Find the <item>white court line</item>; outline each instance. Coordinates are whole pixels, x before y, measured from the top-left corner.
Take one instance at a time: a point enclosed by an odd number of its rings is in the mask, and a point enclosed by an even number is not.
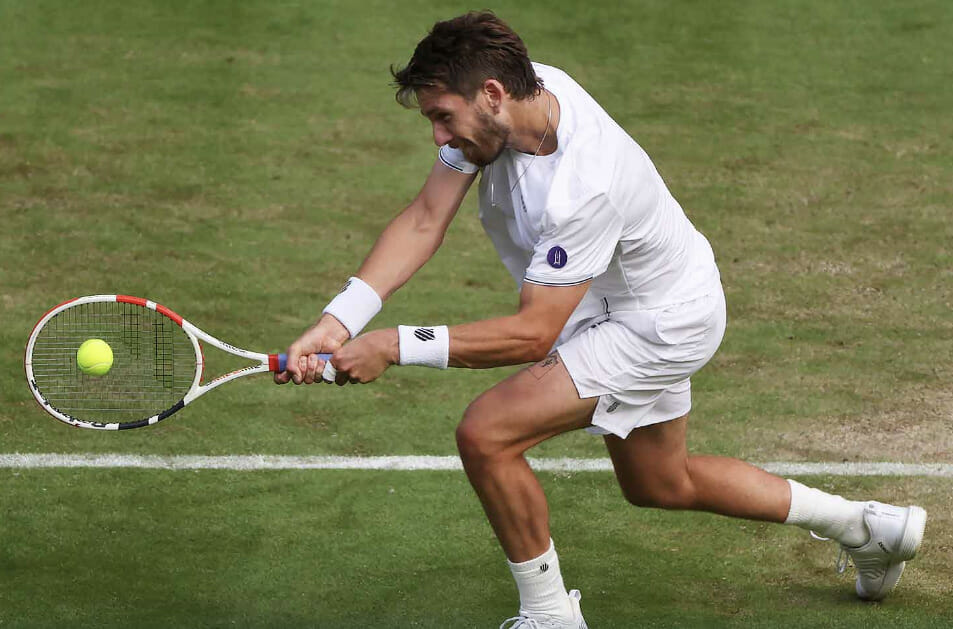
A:
[[[386,470],[409,471],[431,470],[457,471],[463,469],[457,456],[382,456],[378,457],[233,455],[217,456],[106,454],[0,453],[0,468],[30,469],[45,468],[129,468],[175,470],[190,470],[213,469],[244,471],[269,470]],[[784,462],[754,463],[772,473],[784,475],[885,476],[904,476],[953,477],[953,464],[927,463],[920,464],[889,462],[848,463]],[[611,471],[611,462],[607,459],[548,458],[529,458],[530,466],[539,471],[570,472]]]

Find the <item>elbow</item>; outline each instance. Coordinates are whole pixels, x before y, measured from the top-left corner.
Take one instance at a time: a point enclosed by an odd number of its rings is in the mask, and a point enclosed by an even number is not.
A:
[[[418,234],[433,238],[433,237],[442,238],[446,230],[446,224],[442,219],[443,213],[424,202],[418,199],[404,210],[411,220],[411,227],[414,232]]]
[[[431,256],[440,248],[444,240],[446,230],[436,223],[430,220],[422,219],[417,219],[413,224],[413,231],[419,242],[426,244],[428,254]]]
[[[538,362],[545,359],[550,354],[559,334],[554,335],[549,333],[541,333],[534,336],[528,347],[528,358],[527,362]]]
[[[519,339],[521,359],[525,363],[542,361],[549,355],[561,332],[562,326],[557,327],[542,317],[523,311],[518,314],[514,321],[514,334],[512,338]]]

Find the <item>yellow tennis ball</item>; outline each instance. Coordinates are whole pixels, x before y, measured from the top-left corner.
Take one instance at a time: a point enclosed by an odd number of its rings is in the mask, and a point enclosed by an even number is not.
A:
[[[104,341],[100,339],[89,339],[82,344],[78,350],[76,358],[78,366],[82,372],[89,375],[102,376],[109,372],[113,363],[113,353],[111,347]]]

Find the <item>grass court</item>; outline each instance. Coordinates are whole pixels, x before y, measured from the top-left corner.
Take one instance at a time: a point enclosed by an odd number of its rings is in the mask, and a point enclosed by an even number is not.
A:
[[[394,369],[367,387],[274,387],[267,377],[230,384],[154,428],[115,434],[70,430],[36,408],[23,377],[23,347],[34,323],[49,307],[77,295],[120,292],[158,300],[226,342],[260,351],[282,350],[315,316],[358,265],[389,218],[414,196],[436,155],[428,123],[394,103],[388,66],[405,63],[431,23],[477,7],[453,2],[268,2],[97,0],[79,3],[0,1],[0,452],[63,453],[338,455],[454,455],[453,428],[470,400],[511,371]],[[953,463],[953,117],[953,5],[943,0],[756,3],[741,0],[565,4],[507,0],[490,6],[522,35],[534,59],[566,69],[646,148],[682,206],[715,248],[728,300],[729,328],[720,352],[695,379],[690,448],[755,461]],[[500,549],[462,472],[0,469],[0,627],[493,627],[515,613],[518,599]],[[859,629],[949,627],[953,616],[951,485],[949,478],[814,476],[804,482],[851,497],[922,505],[930,512],[923,547],[893,596],[879,605],[856,602],[851,578],[834,573],[835,548],[801,531],[698,514],[638,510],[626,505],[610,473],[542,473],[567,586],[581,589],[590,627],[838,627]],[[513,285],[482,232],[472,197],[462,207],[438,256],[388,302],[371,327],[422,322],[457,323],[509,313],[518,304]],[[534,457],[604,456],[600,439],[574,433],[538,447]]]

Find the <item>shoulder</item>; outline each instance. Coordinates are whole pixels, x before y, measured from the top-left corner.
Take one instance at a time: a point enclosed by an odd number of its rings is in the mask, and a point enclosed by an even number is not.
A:
[[[604,109],[583,87],[564,71],[555,67],[534,62],[534,68],[546,87],[556,96],[560,106],[560,117],[558,134],[562,149],[565,175],[582,181],[590,188],[607,192],[612,186],[612,178],[626,169],[619,166],[639,165],[642,150],[628,132],[615,122]]]
[[[561,81],[566,80],[572,81],[571,77],[564,71],[557,67],[533,61],[532,65],[536,75],[544,81],[544,87],[547,80]]]

